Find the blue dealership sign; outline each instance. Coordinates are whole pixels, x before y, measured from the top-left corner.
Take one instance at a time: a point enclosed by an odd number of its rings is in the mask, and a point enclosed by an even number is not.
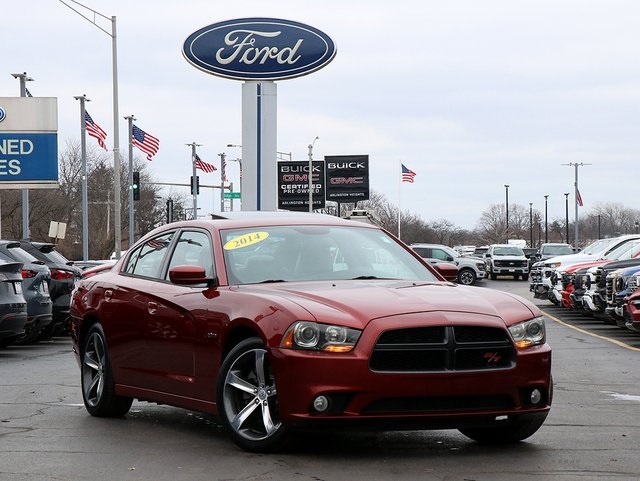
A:
[[[8,188],[8,184],[30,184],[24,188],[38,188],[38,184],[48,187],[52,184],[58,185],[57,133],[26,133],[0,132],[0,187]]]
[[[316,28],[294,21],[270,18],[245,18],[220,22],[204,27],[189,35],[183,45],[183,55],[194,66],[210,74],[237,80],[276,80],[297,77],[311,73],[327,65],[336,55],[336,46],[330,37]]]

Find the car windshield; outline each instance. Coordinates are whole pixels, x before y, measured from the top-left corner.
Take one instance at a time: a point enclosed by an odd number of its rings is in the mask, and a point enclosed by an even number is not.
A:
[[[44,256],[52,262],[59,264],[68,264],[69,260],[61,254],[54,250],[52,250],[48,252],[43,252]]]
[[[592,254],[597,254],[601,252],[614,242],[617,239],[612,238],[610,239],[603,239],[596,241],[584,248],[580,253],[585,254],[591,255]]]
[[[303,225],[233,229],[221,231],[225,263],[230,284],[248,284],[281,281],[336,280],[357,279],[398,279],[418,281],[433,281],[438,280],[434,274],[393,239],[380,230],[348,226],[317,226]]]
[[[516,246],[500,246],[494,248],[493,254],[497,256],[525,256],[521,248]]]
[[[39,262],[38,259],[20,247],[9,247],[9,251],[14,258],[19,261],[26,263]]]
[[[629,259],[633,257],[637,254],[638,250],[638,246],[640,245],[640,240],[635,239],[625,242],[601,258],[604,260],[622,260]]]
[[[568,245],[548,245],[542,247],[541,253],[544,255],[557,256],[573,254],[573,248]]]

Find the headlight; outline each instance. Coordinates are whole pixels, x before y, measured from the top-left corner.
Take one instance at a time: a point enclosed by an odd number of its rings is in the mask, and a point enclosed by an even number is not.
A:
[[[557,268],[561,265],[561,262],[555,262],[551,263],[545,263],[544,266],[547,267],[556,269]]]
[[[282,348],[344,353],[351,351],[354,347],[362,331],[341,326],[323,324],[307,321],[297,321],[288,328],[284,335],[280,345]]]
[[[509,330],[517,348],[522,349],[537,345],[544,344],[545,340],[545,327],[543,317],[538,317],[509,327]]]

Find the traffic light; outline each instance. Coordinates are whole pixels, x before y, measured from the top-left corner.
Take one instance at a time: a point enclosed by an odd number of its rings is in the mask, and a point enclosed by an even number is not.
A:
[[[140,175],[138,171],[134,171],[133,174],[132,191],[133,189],[133,200],[136,201],[140,200]]]
[[[191,194],[194,195],[199,195],[199,176],[196,176],[195,179],[196,179],[195,186],[195,192],[194,189],[194,178],[192,175],[190,178]]]

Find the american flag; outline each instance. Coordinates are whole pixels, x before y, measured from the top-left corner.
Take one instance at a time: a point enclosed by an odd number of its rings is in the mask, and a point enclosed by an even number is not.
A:
[[[218,169],[212,164],[202,161],[198,154],[196,152],[194,159],[193,159],[196,169],[198,169],[202,170],[207,173],[210,173]]]
[[[152,161],[152,158],[157,152],[159,148],[159,140],[136,126],[132,124],[132,144],[147,154],[147,159]]]
[[[576,190],[576,199],[579,206],[582,207],[583,205],[583,201],[580,193],[579,190]]]
[[[93,137],[97,139],[99,146],[107,150],[105,142],[107,134],[99,125],[95,123],[89,113],[85,109],[85,127],[88,134]]]
[[[402,172],[402,182],[414,183],[414,178],[416,175],[416,173],[409,169],[403,164],[401,164]]]

